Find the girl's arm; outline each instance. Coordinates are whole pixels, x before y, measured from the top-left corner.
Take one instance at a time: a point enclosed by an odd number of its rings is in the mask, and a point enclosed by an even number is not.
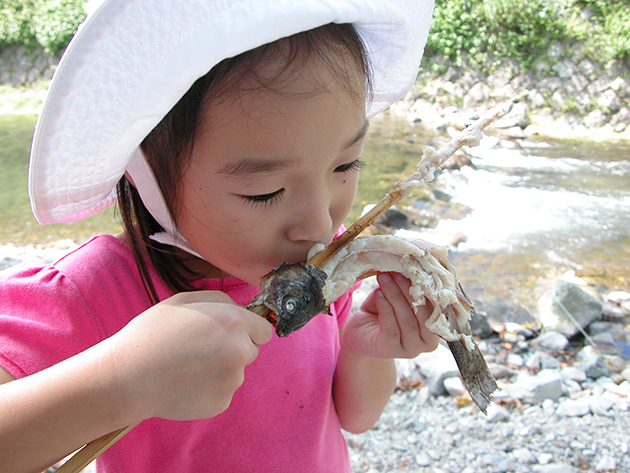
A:
[[[368,296],[359,310],[348,319],[341,333],[341,349],[334,380],[333,392],[336,408],[342,427],[349,432],[358,433],[366,431],[373,426],[380,416],[395,387],[396,377],[395,358],[415,358],[419,353],[432,351],[437,347],[438,337],[426,328],[425,323],[431,312],[431,307],[423,306],[413,309],[409,293],[410,281],[398,274],[381,273],[378,277],[379,287]]]
[[[242,383],[245,366],[256,358],[259,345],[269,341],[272,334],[271,325],[259,317],[233,303],[229,296],[220,292],[205,291],[176,295],[139,315],[118,333],[77,355],[40,372],[14,381],[6,371],[0,370],[0,380],[8,381],[0,386],[0,469],[3,473],[41,471],[86,443],[107,433],[151,417],[184,420],[213,417],[227,408],[234,392]]]

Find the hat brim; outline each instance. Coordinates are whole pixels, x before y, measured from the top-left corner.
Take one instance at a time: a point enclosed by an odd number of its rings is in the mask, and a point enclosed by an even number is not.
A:
[[[39,222],[45,224],[78,221],[108,207],[115,202],[114,190],[138,145],[179,100],[195,81],[222,60],[278,39],[333,22],[355,24],[367,47],[374,72],[374,94],[367,111],[368,117],[379,113],[404,95],[415,81],[431,22],[434,0],[170,0],[106,0],[80,27],[57,67],[35,130],[29,170],[29,191],[33,213]]]

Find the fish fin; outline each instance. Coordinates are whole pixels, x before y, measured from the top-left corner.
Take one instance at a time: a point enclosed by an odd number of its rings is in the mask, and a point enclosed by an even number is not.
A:
[[[490,372],[484,358],[476,344],[470,352],[461,341],[449,341],[447,343],[455,359],[461,374],[463,382],[475,403],[484,414],[487,414],[487,407],[490,402],[490,396],[497,388],[496,381]]]

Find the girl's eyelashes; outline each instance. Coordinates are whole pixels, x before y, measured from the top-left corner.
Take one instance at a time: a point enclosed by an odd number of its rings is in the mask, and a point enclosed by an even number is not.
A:
[[[271,206],[279,202],[282,198],[284,191],[284,187],[274,192],[265,194],[255,195],[241,195],[239,196],[249,204],[256,207],[259,206]],[[338,166],[333,172],[340,173],[358,172],[364,164],[360,158],[357,159],[348,163]]]
[[[253,206],[269,206],[274,204],[278,202],[282,199],[282,195],[285,189],[278,189],[280,190],[271,193],[258,195],[244,195],[240,196]]]
[[[336,168],[335,168],[334,172],[340,172],[345,173],[352,172],[356,172],[360,170],[364,164],[361,158],[357,158],[357,159],[351,162],[341,165]]]

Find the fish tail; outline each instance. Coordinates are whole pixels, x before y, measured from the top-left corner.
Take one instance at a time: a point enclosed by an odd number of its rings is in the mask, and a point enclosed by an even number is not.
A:
[[[447,343],[455,359],[461,374],[464,385],[470,394],[474,402],[484,414],[487,414],[487,407],[490,402],[490,396],[497,388],[496,381],[490,372],[484,359],[478,347],[475,345],[473,350],[468,350],[461,341],[449,341]]]

